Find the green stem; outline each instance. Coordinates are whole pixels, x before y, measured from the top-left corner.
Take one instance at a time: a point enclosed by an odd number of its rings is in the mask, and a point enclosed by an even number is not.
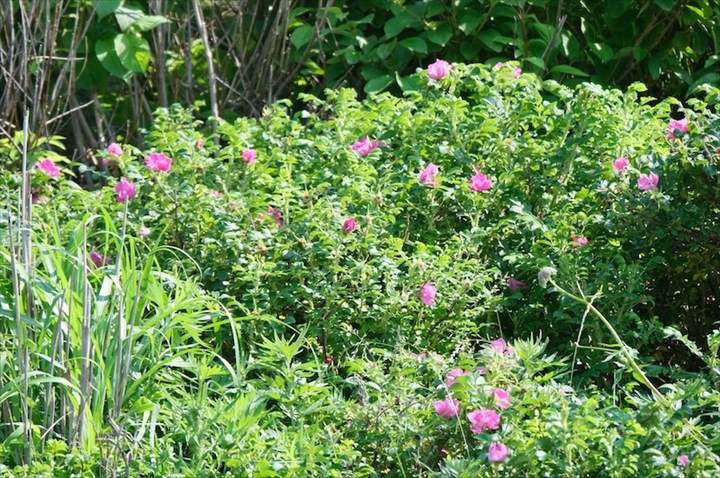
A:
[[[621,352],[629,364],[633,371],[639,375],[644,383],[651,391],[655,398],[667,405],[671,405],[661,392],[655,387],[642,370],[633,357],[628,348],[612,325],[597,308],[594,307],[591,302],[579,296],[575,295],[559,286],[551,277],[549,281],[559,292],[579,303],[585,305],[588,310],[604,324],[617,344],[619,345]]]

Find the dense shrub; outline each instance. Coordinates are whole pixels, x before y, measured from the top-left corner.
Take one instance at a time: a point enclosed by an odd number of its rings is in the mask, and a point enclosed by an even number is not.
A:
[[[33,224],[24,229],[0,227],[3,243],[0,282],[0,311],[5,318],[0,331],[9,351],[25,336],[36,381],[21,373],[24,353],[8,354],[0,372],[9,392],[1,396],[15,418],[31,403],[28,431],[2,427],[4,473],[19,463],[28,439],[42,452],[31,469],[12,471],[18,477],[51,472],[110,474],[130,468],[136,476],[490,476],[547,475],[588,476],[711,476],[717,472],[718,426],[718,262],[714,229],[718,222],[718,91],[711,88],[685,104],[646,97],[641,83],[620,92],[585,83],[572,89],[517,70],[517,65],[453,65],[447,72],[442,63],[407,80],[403,97],[382,94],[360,101],[353,90],[327,91],[324,99],[304,94],[304,107],[294,114],[286,101],[267,108],[261,118],[204,124],[180,106],[158,110],[141,147],[114,144],[99,152],[103,167],[82,170],[47,147],[30,151]],[[501,426],[473,433],[466,414],[475,409],[500,410]],[[80,387],[88,354],[80,352],[87,316],[94,360],[91,386]],[[36,270],[28,275],[7,242],[30,244]],[[68,423],[45,423],[61,409],[89,420],[85,434]],[[453,394],[463,413],[446,421],[432,406]],[[0,183],[8,199],[21,181],[9,170]],[[70,180],[77,171],[98,188],[83,191]],[[498,336],[518,338],[509,350],[485,342]],[[510,393],[510,408],[491,399],[495,387]],[[56,337],[70,347],[55,370]],[[69,438],[85,451],[66,450],[54,440]],[[490,442],[500,442],[510,450],[494,449],[495,464],[488,464]],[[453,368],[468,372],[449,385],[446,376]],[[49,400],[48,389],[69,400]],[[0,146],[18,155],[9,141]]]

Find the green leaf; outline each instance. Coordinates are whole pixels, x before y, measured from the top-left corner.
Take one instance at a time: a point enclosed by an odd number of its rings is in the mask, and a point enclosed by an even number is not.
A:
[[[662,57],[657,55],[651,57],[648,61],[648,71],[650,75],[653,80],[657,80],[660,76],[662,65]]]
[[[379,92],[383,90],[393,81],[393,77],[389,75],[382,75],[371,80],[365,85],[364,90],[367,94]]]
[[[481,22],[483,18],[483,14],[479,12],[473,11],[463,14],[461,17],[460,23],[458,27],[462,32],[468,35],[475,31]]]
[[[541,58],[535,57],[527,57],[529,58],[524,58],[524,61],[526,61],[534,65],[543,70],[545,69],[545,63]]]
[[[669,11],[673,8],[674,0],[655,0],[655,4],[665,11]]]
[[[126,30],[137,20],[145,15],[141,8],[139,6],[132,4],[124,4],[115,10],[115,17],[122,32]]]
[[[124,32],[131,28],[136,28],[142,31],[149,31],[164,23],[170,22],[166,17],[157,15],[147,15],[143,12],[142,8],[134,4],[124,4],[115,10],[115,17],[122,32]]]
[[[132,25],[142,31],[148,31],[153,29],[160,25],[165,23],[169,23],[169,21],[166,17],[162,16],[154,15],[145,15],[135,20]]]
[[[138,73],[145,73],[151,60],[151,56],[150,47],[147,41],[138,34],[119,33],[114,39],[114,49],[122,65],[129,70]]]
[[[313,35],[314,27],[307,25],[302,25],[294,30],[291,35],[290,38],[291,43],[298,49],[308,44]]]
[[[445,23],[438,25],[434,30],[430,30],[426,32],[426,36],[429,41],[436,44],[441,46],[445,46],[452,36],[452,30],[449,24]]]
[[[718,80],[720,80],[720,74],[712,72],[711,73],[707,73],[701,76],[696,80],[692,83],[688,89],[687,95],[692,94],[697,88],[706,83],[711,84],[717,85]]]
[[[387,39],[393,38],[403,31],[403,30],[411,25],[414,21],[412,17],[406,13],[400,15],[392,18],[385,23],[384,30]]]
[[[415,91],[421,89],[423,82],[418,75],[401,76],[396,71],[395,78],[397,83],[403,92],[411,91]]]
[[[101,19],[110,14],[116,11],[122,4],[124,0],[93,0],[92,3],[95,10],[99,18]]]
[[[585,72],[577,68],[567,65],[556,65],[551,68],[550,71],[552,73],[567,74],[571,75],[576,76],[588,77],[589,75]]]
[[[107,38],[96,41],[95,46],[95,53],[97,58],[104,68],[106,70],[111,74],[126,81],[132,76],[132,72],[128,71],[122,64],[115,51],[114,42],[112,38]]]
[[[403,40],[398,43],[403,46],[416,53],[427,54],[427,44],[422,38],[418,37],[411,37]]]
[[[588,45],[590,49],[603,63],[610,61],[613,57],[614,52],[611,47],[606,44],[602,43],[592,43]]]

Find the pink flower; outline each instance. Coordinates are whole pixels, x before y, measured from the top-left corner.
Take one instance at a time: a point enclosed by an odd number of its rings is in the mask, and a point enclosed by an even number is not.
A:
[[[684,134],[689,132],[689,121],[686,116],[684,119],[678,120],[671,118],[667,127],[667,131],[666,138],[670,140],[678,138],[675,136],[676,130]]]
[[[171,169],[172,161],[169,157],[162,153],[152,153],[145,158],[145,163],[147,167],[151,170],[155,172],[167,172]]]
[[[450,418],[458,416],[460,404],[458,400],[449,397],[444,400],[432,402],[437,414],[441,416],[446,418]]]
[[[502,355],[505,351],[507,346],[507,344],[505,340],[501,338],[496,339],[490,342],[490,346],[494,352],[498,354],[498,355]]]
[[[469,375],[469,373],[459,368],[454,368],[449,371],[446,377],[445,383],[448,388],[452,387],[456,383],[456,379],[461,376],[465,376]]]
[[[627,169],[629,165],[629,161],[627,157],[622,156],[614,160],[612,165],[613,169],[615,172],[619,172],[624,170]]]
[[[435,305],[436,289],[437,288],[430,283],[426,283],[421,286],[419,293],[420,298],[423,303],[428,306],[432,306]]]
[[[471,423],[471,431],[476,434],[481,433],[486,430],[497,430],[500,426],[500,417],[494,410],[486,409],[479,409],[473,411],[468,414],[468,418]]]
[[[270,206],[267,211],[270,215],[272,215],[275,221],[278,226],[282,226],[284,223],[281,212],[277,210]]]
[[[369,140],[369,136],[365,136],[351,145],[351,150],[358,153],[362,156],[366,156],[376,149],[381,146],[381,142],[377,140]]]
[[[493,393],[495,402],[495,405],[499,408],[503,409],[507,409],[511,407],[510,396],[509,392],[505,390],[500,388],[496,388]]]
[[[642,174],[640,175],[637,181],[638,188],[644,191],[655,189],[657,187],[659,180],[659,176],[653,173],[648,174],[650,175]]]
[[[353,232],[357,227],[357,222],[355,218],[351,217],[346,219],[345,220],[342,225],[342,230],[347,233]]]
[[[112,155],[122,155],[123,153],[121,146],[117,143],[112,143],[107,146],[107,152]]]
[[[95,266],[96,267],[101,267],[105,265],[107,261],[108,258],[105,256],[96,251],[92,251],[90,254],[90,259]]]
[[[60,172],[59,168],[55,164],[51,159],[46,158],[40,161],[36,164],[36,168],[44,173],[50,177],[55,178],[59,176]]]
[[[469,186],[472,191],[479,192],[483,192],[488,190],[492,188],[492,180],[482,173],[476,170],[476,174],[472,176],[469,180]]]
[[[428,66],[428,77],[433,80],[439,80],[446,76],[449,72],[452,66],[447,62],[443,60],[436,59],[436,61]]]
[[[513,70],[513,77],[517,79],[518,77],[519,79],[522,74],[522,69],[518,67]]]
[[[141,226],[138,230],[138,235],[141,237],[147,237],[149,234],[150,236],[151,231],[150,229],[144,226]]]
[[[526,288],[526,284],[524,282],[512,277],[507,280],[507,287],[511,289],[512,290],[518,290]]]
[[[425,185],[432,187],[438,186],[434,178],[439,174],[439,170],[438,166],[432,163],[428,163],[426,167],[422,170],[420,172],[418,176],[419,180]]]
[[[488,460],[491,462],[497,462],[504,461],[507,457],[509,453],[507,446],[499,442],[494,442],[489,446],[488,453]]]
[[[248,164],[252,164],[256,162],[257,158],[257,152],[253,149],[246,149],[242,151],[242,155],[244,162]]]
[[[588,239],[584,236],[579,236],[575,235],[571,237],[571,241],[573,242],[575,247],[580,247],[584,246],[588,243]]]
[[[125,177],[122,177],[118,183],[116,184],[114,189],[117,195],[117,202],[125,202],[135,197],[136,193],[136,189],[134,184],[129,182]]]
[[[677,460],[678,465],[684,467],[688,466],[690,461],[688,455],[684,454],[682,455],[680,455]]]
[[[495,69],[499,69],[505,67],[506,65],[506,63],[502,62],[497,62],[494,66]]]
[[[223,193],[219,191],[212,189],[209,192],[210,196],[211,196],[215,198],[219,198],[223,196]]]

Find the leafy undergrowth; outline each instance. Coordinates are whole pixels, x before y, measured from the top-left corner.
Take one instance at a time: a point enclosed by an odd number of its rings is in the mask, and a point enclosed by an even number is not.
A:
[[[404,98],[381,94],[359,103],[352,90],[328,91],[324,100],[306,95],[303,110],[291,116],[287,103],[278,103],[260,119],[202,125],[180,107],[159,111],[142,149],[114,143],[101,153],[97,170],[82,170],[88,191],[68,179],[80,169],[44,144],[31,149],[25,207],[4,211],[0,303],[3,349],[0,368],[3,476],[281,476],[716,476],[720,451],[718,293],[720,285],[718,245],[720,120],[716,112],[717,90],[707,89],[702,99],[658,101],[641,96],[642,84],[623,92],[585,84],[573,90],[520,72],[510,65],[449,65],[439,62],[407,81]],[[11,199],[20,185],[19,174],[3,174],[1,193]],[[20,154],[7,142],[2,145],[11,160]]]

